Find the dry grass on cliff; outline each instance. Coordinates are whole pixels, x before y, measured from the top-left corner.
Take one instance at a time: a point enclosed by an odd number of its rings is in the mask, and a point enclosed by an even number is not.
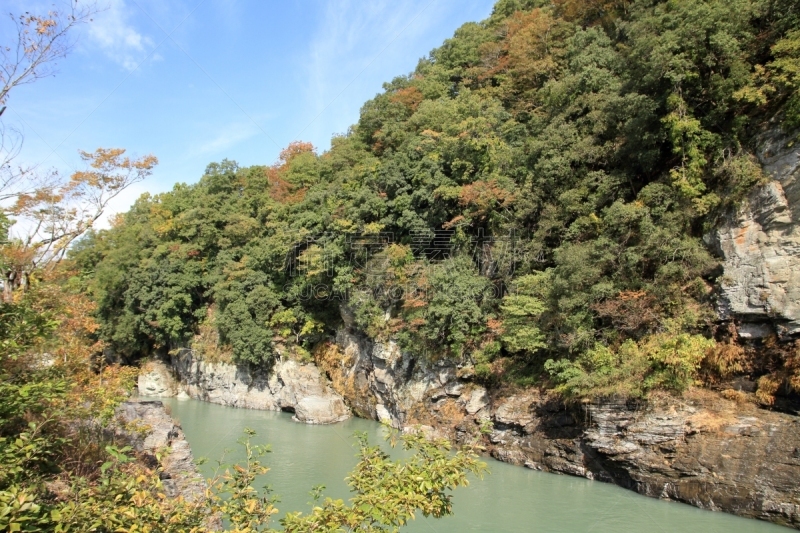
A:
[[[221,343],[215,319],[215,309],[213,305],[208,308],[206,319],[200,325],[197,333],[192,340],[191,347],[195,355],[200,359],[208,363],[225,363],[230,364],[233,360],[233,355],[232,348]]]
[[[369,417],[375,410],[375,403],[373,395],[367,390],[358,386],[356,373],[354,367],[356,362],[354,355],[341,352],[336,344],[329,342],[322,342],[315,347],[312,353],[314,362],[328,377],[334,390],[347,400],[359,416]]]
[[[739,395],[732,395],[727,391],[719,392],[697,387],[691,387],[684,394],[682,399],[698,410],[687,418],[687,422],[696,432],[710,434],[722,434],[725,428],[738,422],[740,416],[756,409],[751,401],[742,401]],[[738,392],[730,390],[731,394]]]

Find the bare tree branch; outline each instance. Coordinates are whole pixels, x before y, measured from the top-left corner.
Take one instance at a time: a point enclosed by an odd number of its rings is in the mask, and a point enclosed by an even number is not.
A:
[[[16,30],[15,43],[0,43],[0,82],[3,86],[0,90],[0,105],[6,103],[11,90],[16,87],[55,74],[55,61],[66,56],[74,44],[68,39],[69,32],[78,25],[89,22],[98,11],[95,4],[79,5],[78,0],[69,0],[63,10],[52,10],[44,15],[38,15],[28,12],[17,16],[9,14]]]

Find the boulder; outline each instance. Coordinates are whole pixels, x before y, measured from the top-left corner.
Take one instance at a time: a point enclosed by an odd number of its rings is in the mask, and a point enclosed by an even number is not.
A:
[[[142,368],[138,377],[137,386],[140,395],[151,397],[171,397],[176,395],[179,389],[178,384],[170,368],[164,362],[155,360],[145,363]]]
[[[323,397],[317,396],[308,396],[303,398],[294,406],[295,412],[294,418],[298,421],[310,424],[329,424],[343,421],[350,417],[350,413],[348,409],[341,398],[328,396]]]
[[[465,409],[468,414],[473,415],[485,407],[489,404],[489,398],[486,390],[482,387],[478,387],[472,390],[467,401],[466,402]]]

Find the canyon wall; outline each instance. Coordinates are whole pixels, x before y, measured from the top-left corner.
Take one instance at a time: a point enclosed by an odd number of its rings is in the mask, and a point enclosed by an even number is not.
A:
[[[761,338],[773,334],[785,337],[800,334],[800,145],[798,133],[788,135],[775,128],[764,132],[756,140],[756,153],[767,182],[755,188],[742,203],[729,211],[714,230],[705,237],[706,243],[720,255],[724,272],[719,283],[718,313],[723,320],[736,320],[739,324],[739,335],[744,338]]]
[[[458,442],[482,438],[490,454],[499,460],[539,470],[574,475],[611,482],[649,496],[684,502],[700,507],[800,527],[800,417],[763,410],[746,401],[735,402],[709,390],[691,390],[681,398],[666,395],[646,402],[608,400],[569,405],[535,388],[492,392],[472,382],[471,367],[421,361],[401,352],[394,343],[374,342],[343,326],[317,362],[330,375],[332,383],[359,416],[389,421],[393,426],[410,430],[415,427],[433,435],[446,436]]]
[[[753,403],[731,401],[709,390],[693,390],[681,397],[666,396],[645,402],[607,400],[569,405],[537,389],[490,391],[474,383],[471,367],[417,359],[399,349],[395,342],[376,342],[343,325],[334,340],[317,350],[317,366],[282,360],[268,375],[233,365],[198,361],[188,349],[166,362],[148,362],[139,379],[140,394],[169,396],[181,395],[231,406],[275,410],[294,410],[296,420],[309,423],[329,423],[346,418],[352,412],[361,417],[384,421],[406,431],[420,430],[432,436],[445,436],[459,443],[479,439],[495,459],[538,470],[574,475],[617,484],[652,497],[684,502],[706,509],[723,511],[800,528],[800,418],[757,408]]]
[[[145,363],[137,385],[141,395],[151,397],[188,397],[219,404],[245,408],[292,412],[298,421],[313,424],[323,424],[339,422],[350,417],[350,411],[339,394],[331,388],[326,377],[312,364],[304,364],[291,360],[278,360],[269,372],[244,366],[220,362],[208,362],[198,359],[190,349],[183,349],[166,361],[155,360]]]

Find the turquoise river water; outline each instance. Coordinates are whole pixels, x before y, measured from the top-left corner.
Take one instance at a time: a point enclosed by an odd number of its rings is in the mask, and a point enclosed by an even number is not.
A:
[[[454,515],[441,519],[419,517],[402,531],[435,533],[492,532],[571,532],[620,533],[625,532],[788,533],[790,529],[759,521],[741,518],[724,513],[705,511],[683,504],[652,499],[613,485],[569,476],[544,473],[506,464],[486,458],[491,473],[454,492]],[[210,459],[200,468],[206,477],[210,477],[218,460],[229,450],[225,459],[227,463],[241,457],[236,442],[246,426],[257,432],[256,442],[270,444],[273,451],[264,458],[271,470],[257,486],[269,485],[280,498],[278,518],[290,510],[308,511],[312,486],[325,484],[325,495],[337,498],[348,498],[348,488],[344,479],[356,462],[353,432],[368,432],[371,442],[383,442],[384,429],[376,422],[360,419],[352,419],[336,425],[316,426],[292,422],[290,414],[232,408],[193,400],[164,399],[164,404],[171,406],[172,414],[181,424],[195,456]]]

